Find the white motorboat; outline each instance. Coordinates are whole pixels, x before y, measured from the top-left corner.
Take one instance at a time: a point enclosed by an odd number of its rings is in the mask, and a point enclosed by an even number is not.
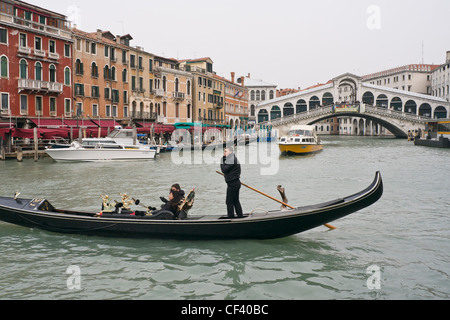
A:
[[[56,161],[115,161],[120,160],[124,161],[131,160],[150,160],[155,158],[157,151],[143,144],[137,142],[133,130],[129,129],[116,129],[110,133],[106,138],[84,138],[81,143],[76,141],[64,148],[49,148],[45,151],[50,157]]]

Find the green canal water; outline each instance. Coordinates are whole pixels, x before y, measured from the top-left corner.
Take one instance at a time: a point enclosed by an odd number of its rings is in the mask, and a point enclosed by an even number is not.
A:
[[[116,239],[58,234],[0,223],[0,299],[118,299],[205,300],[376,299],[450,299],[450,151],[415,146],[410,142],[393,139],[345,137],[324,139],[325,148],[322,153],[308,157],[285,157],[279,155],[276,144],[256,143],[238,148],[237,153],[243,165],[243,182],[279,199],[277,184],[285,187],[290,205],[306,205],[331,200],[360,191],[371,183],[377,170],[382,172],[386,192],[375,205],[333,223],[337,230],[331,231],[323,227],[282,239],[261,241],[195,241]],[[126,193],[149,205],[160,205],[159,197],[167,195],[170,185],[177,182],[187,191],[196,187],[196,203],[190,214],[225,214],[225,182],[217,173],[221,153],[205,151],[180,155],[162,154],[152,162],[58,163],[48,159],[0,162],[0,196],[11,196],[19,189],[23,198],[46,198],[56,207],[69,209],[100,210],[102,193],[119,200],[119,193]],[[244,187],[241,192],[241,201],[246,212],[277,209],[280,205]]]

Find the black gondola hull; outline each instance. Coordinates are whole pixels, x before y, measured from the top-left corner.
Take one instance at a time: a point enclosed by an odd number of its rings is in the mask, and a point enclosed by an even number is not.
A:
[[[162,220],[152,217],[120,216],[96,217],[94,213],[87,213],[56,210],[44,199],[35,199],[31,200],[6,198],[0,197],[0,221],[31,228],[36,228],[61,233],[116,237],[191,239],[268,239],[281,238],[303,232],[332,222],[369,206],[378,201],[383,193],[383,185],[380,173],[377,173],[374,182],[366,189],[354,195],[326,203],[284,211],[277,211],[251,214],[239,219],[230,219],[220,216],[210,216],[190,217],[185,220]]]

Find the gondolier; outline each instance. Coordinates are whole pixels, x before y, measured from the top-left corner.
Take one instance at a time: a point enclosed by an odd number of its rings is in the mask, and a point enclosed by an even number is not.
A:
[[[221,170],[225,177],[225,180],[227,184],[227,189],[226,202],[227,208],[228,218],[235,218],[235,211],[238,218],[243,218],[243,212],[242,207],[240,203],[239,196],[241,185],[240,177],[241,173],[241,166],[236,156],[233,151],[233,147],[228,147],[224,149],[224,155],[222,159],[221,166]]]

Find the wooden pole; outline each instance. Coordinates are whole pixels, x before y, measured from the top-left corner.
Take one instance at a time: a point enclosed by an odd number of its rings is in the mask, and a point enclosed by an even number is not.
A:
[[[34,152],[35,150],[34,155],[34,161],[37,162],[38,160],[38,139],[37,128],[34,128]]]
[[[295,209],[295,207],[294,207],[266,194],[256,189],[245,184],[241,182],[242,186],[247,187],[247,188],[256,192],[273,200],[291,209]],[[327,224],[325,224],[326,227],[332,230],[338,229],[337,228],[331,225]],[[223,176],[224,174],[218,171],[215,171],[219,174]]]

